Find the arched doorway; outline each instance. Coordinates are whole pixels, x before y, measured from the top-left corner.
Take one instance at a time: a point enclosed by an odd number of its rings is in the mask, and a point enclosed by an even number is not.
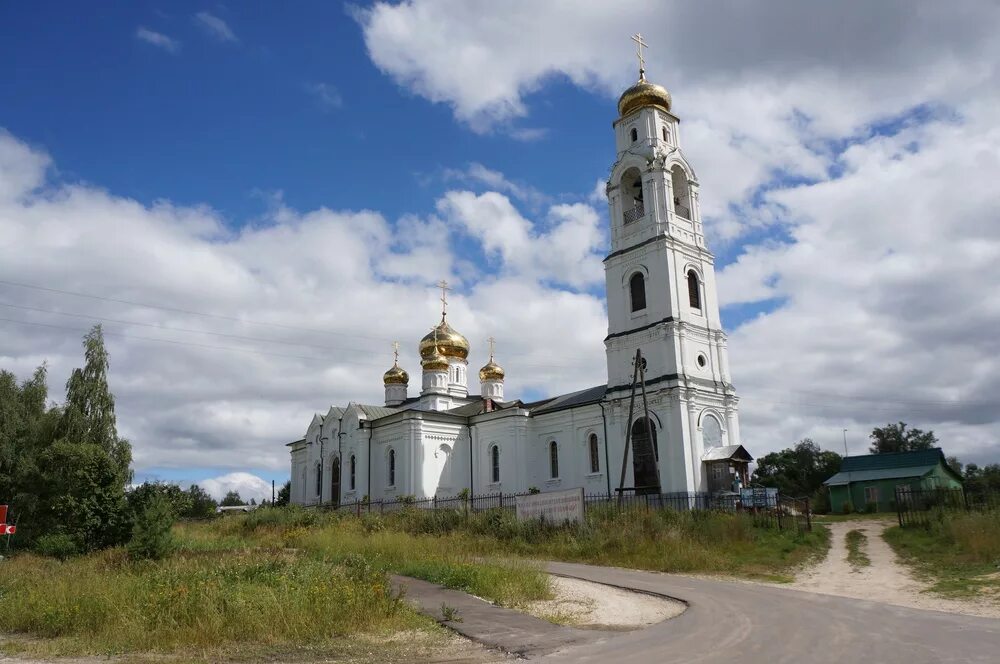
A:
[[[331,495],[330,502],[333,507],[339,507],[341,481],[341,470],[339,457],[335,457],[331,464]]]
[[[648,420],[648,429],[646,418],[640,417],[633,423],[631,437],[633,452],[633,470],[635,491],[637,495],[646,494],[660,494],[660,482],[657,471],[658,463],[658,450],[656,428],[655,424],[652,420]]]

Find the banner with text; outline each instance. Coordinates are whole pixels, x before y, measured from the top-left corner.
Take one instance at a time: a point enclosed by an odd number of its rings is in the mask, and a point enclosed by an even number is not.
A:
[[[584,521],[584,491],[582,487],[574,489],[526,495],[517,495],[516,500],[516,515],[518,520],[543,519],[552,523],[575,522],[579,523]]]

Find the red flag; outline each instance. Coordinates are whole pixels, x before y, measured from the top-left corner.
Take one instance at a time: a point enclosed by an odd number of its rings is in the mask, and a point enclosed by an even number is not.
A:
[[[5,524],[6,522],[6,518],[8,509],[8,505],[0,505],[0,525]]]

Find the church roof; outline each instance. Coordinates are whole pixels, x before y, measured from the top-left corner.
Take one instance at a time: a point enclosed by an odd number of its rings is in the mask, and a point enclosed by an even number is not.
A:
[[[381,406],[361,404],[355,404],[365,415],[370,420],[376,420],[396,413],[400,411],[400,409],[396,408]]]
[[[578,391],[523,405],[534,415],[598,402],[604,399],[607,389],[607,385],[600,385]]]

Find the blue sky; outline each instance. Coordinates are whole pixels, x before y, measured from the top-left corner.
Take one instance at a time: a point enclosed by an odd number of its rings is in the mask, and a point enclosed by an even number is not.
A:
[[[604,204],[595,193],[614,159],[612,129],[617,96],[636,76],[630,33],[649,32],[647,71],[672,91],[685,154],[700,177],[703,214],[716,266],[746,442],[759,454],[809,436],[834,450],[847,426],[859,452],[872,426],[899,418],[947,436],[951,450],[983,460],[1000,426],[980,413],[999,371],[962,371],[995,354],[990,336],[958,331],[993,328],[992,310],[937,293],[937,273],[970,285],[1000,284],[988,258],[996,239],[984,230],[970,246],[954,242],[957,233],[994,227],[997,202],[986,185],[1000,172],[994,153],[998,81],[994,5],[970,0],[962,13],[903,1],[830,3],[805,10],[790,0],[773,0],[752,8],[730,3],[581,3],[570,16],[555,3],[514,1],[481,6],[450,0],[396,3],[104,3],[99,10],[73,2],[3,3],[0,12],[0,204],[6,177],[19,197],[0,217],[18,246],[0,257],[0,279],[282,324],[288,329],[176,315],[0,286],[1,301],[135,320],[314,345],[368,344],[360,357],[334,352],[317,364],[252,356],[268,346],[245,341],[242,356],[129,341],[129,326],[107,327],[126,336],[110,346],[120,388],[119,422],[136,444],[138,476],[190,481],[244,471],[268,481],[287,477],[283,443],[305,428],[312,413],[351,399],[378,400],[387,339],[399,338],[408,362],[435,296],[427,286],[446,275],[456,283],[454,315],[480,352],[487,334],[497,336],[516,395],[532,398],[602,381]],[[56,378],[79,362],[76,331],[29,334],[13,325],[0,355],[20,375],[47,358]],[[563,252],[553,239],[562,224],[583,240]],[[942,331],[920,314],[928,300],[951,326]],[[960,215],[936,213],[945,197],[959,201]],[[928,357],[940,358],[934,382],[919,369]],[[37,314],[24,324],[66,324],[66,319]],[[540,337],[525,343],[524,326]],[[206,339],[176,334],[177,342]]]

